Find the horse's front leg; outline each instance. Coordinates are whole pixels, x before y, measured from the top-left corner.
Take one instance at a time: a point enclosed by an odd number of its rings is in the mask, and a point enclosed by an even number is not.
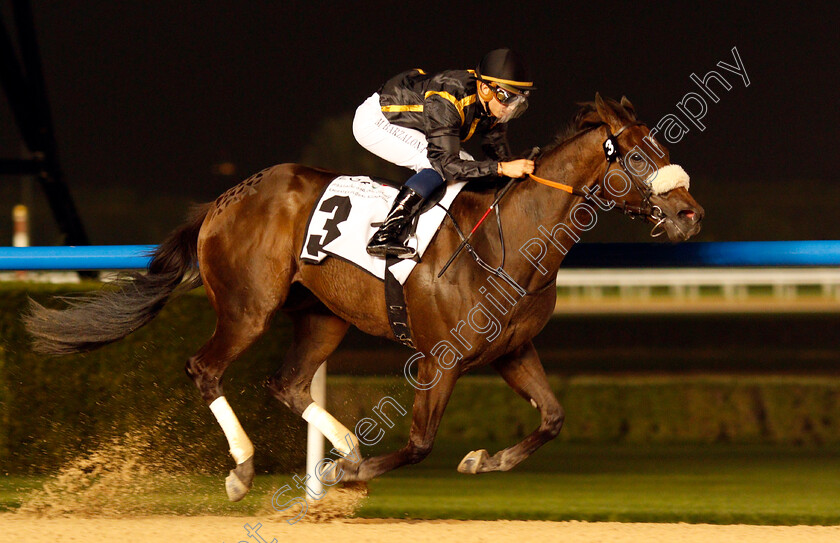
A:
[[[564,411],[551,390],[544,370],[533,344],[529,341],[518,349],[496,360],[493,364],[505,380],[516,392],[541,411],[541,424],[537,429],[520,442],[489,457],[486,450],[473,451],[464,457],[458,467],[459,472],[472,474],[494,471],[508,471],[529,456],[537,449],[558,435],[564,420]]]
[[[446,371],[438,369],[434,360],[427,357],[420,362],[417,383],[433,383],[439,374],[439,380],[427,390],[416,389],[415,394],[409,440],[404,447],[394,452],[364,459],[354,464],[349,458],[341,458],[336,465],[344,472],[340,479],[344,482],[366,481],[401,466],[420,462],[431,452],[435,436],[447,404],[459,375],[456,368]]]

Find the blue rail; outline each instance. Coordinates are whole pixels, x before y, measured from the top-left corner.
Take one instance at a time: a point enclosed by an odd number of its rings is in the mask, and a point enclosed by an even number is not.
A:
[[[706,242],[696,242],[673,245],[662,243],[589,243],[573,246],[562,266],[570,268],[614,268],[727,267],[765,267],[788,266],[793,267],[840,266],[840,240],[825,241]],[[0,247],[0,270],[96,270],[145,269],[148,265],[156,245],[126,245],[122,246],[32,247],[25,248]]]
[[[571,268],[643,268],[698,267],[793,267],[840,266],[840,240],[824,241],[762,241],[740,242],[694,242],[674,245],[661,243],[629,243],[579,244],[573,247],[562,265]]]
[[[123,246],[86,246],[32,247],[19,248],[15,247],[0,247],[0,270],[113,270],[146,269],[151,259],[151,253],[156,249],[156,245],[125,245]]]

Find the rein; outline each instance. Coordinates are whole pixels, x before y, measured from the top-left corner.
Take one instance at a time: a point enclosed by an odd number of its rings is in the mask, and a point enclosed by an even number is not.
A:
[[[648,194],[645,206],[634,206],[629,204],[625,201],[615,202],[612,208],[627,215],[632,219],[639,218],[645,219],[649,217],[657,220],[661,220],[656,210],[659,210],[658,206],[653,205],[648,202],[649,196]],[[557,189],[561,190],[570,194],[588,199],[599,199],[596,195],[597,189],[588,192],[563,183],[553,181],[530,174],[529,178],[538,183]],[[622,165],[622,169],[626,170]]]
[[[498,202],[496,208],[498,230],[503,253],[502,264],[494,268],[480,257],[474,247],[470,244],[469,239],[472,233],[466,237],[457,222],[448,209],[443,208],[462,240],[462,243],[444,267],[440,271],[437,277],[441,277],[455,259],[462,249],[466,249],[469,254],[481,268],[502,280],[512,287],[521,297],[539,294],[545,291],[555,284],[556,279],[551,279],[544,285],[534,290],[528,290],[517,283],[515,279],[504,270],[504,251],[505,253],[503,234]]]
[[[623,213],[633,219],[647,220],[651,219],[656,222],[651,231],[651,237],[657,237],[663,234],[664,230],[656,231],[665,220],[661,209],[649,201],[652,194],[651,189],[642,183],[637,182],[636,178],[626,167],[623,156],[620,151],[617,139],[627,128],[635,126],[646,126],[641,122],[633,122],[622,126],[614,135],[606,123],[597,126],[606,126],[607,138],[603,144],[605,158],[608,164],[600,183],[594,190],[582,190],[566,184],[529,174],[530,179],[541,184],[587,199],[597,200],[600,208],[603,201],[596,194],[599,189],[603,187],[613,163],[617,163],[621,169],[630,179],[631,183],[639,192],[644,205],[639,206],[628,204],[626,200],[613,201],[612,209]]]
[[[528,174],[529,178],[539,183],[553,188],[558,189],[577,196],[587,197],[589,195],[581,190],[566,184],[560,183],[536,176],[533,174]]]
[[[510,179],[481,218],[466,237],[449,210],[443,209],[449,217],[462,241],[438,274],[438,278],[442,276],[460,253],[465,248],[480,267],[509,284],[521,296],[540,294],[548,289],[557,280],[552,280],[535,290],[529,291],[517,283],[504,269],[504,243],[500,212],[501,199],[507,194],[515,180]],[[640,121],[624,125],[614,135],[605,122],[598,126],[606,126],[607,138],[603,144],[607,167],[601,181],[595,189],[586,191],[564,183],[543,178],[532,173],[527,176],[535,182],[587,199],[601,200],[595,193],[602,188],[613,163],[617,163],[623,172],[629,176],[632,184],[639,192],[643,201],[643,206],[630,205],[625,200],[613,202],[612,209],[619,211],[633,219],[652,220],[657,221],[651,231],[651,237],[659,237],[665,230],[655,233],[665,220],[660,208],[649,201],[653,191],[647,187],[643,189],[626,167],[618,145],[617,137],[631,126],[645,126]],[[490,213],[495,208],[500,240],[503,252],[502,264],[494,268],[488,264],[479,256],[470,242],[470,238]],[[528,158],[533,157],[539,153],[539,148],[535,147]]]

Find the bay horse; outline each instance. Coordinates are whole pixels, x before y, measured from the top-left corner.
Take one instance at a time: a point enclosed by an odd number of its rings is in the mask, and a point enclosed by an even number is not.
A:
[[[599,207],[616,209],[654,224],[676,243],[698,233],[704,212],[687,190],[687,175],[669,159],[669,153],[637,118],[634,106],[623,96],[620,102],[596,95],[595,101],[583,105],[569,129],[537,156],[534,177],[513,184],[498,209],[499,219],[508,229],[481,228],[470,239],[470,253],[484,257],[477,260],[462,254],[440,278],[438,272],[462,241],[462,232],[447,219],[404,286],[409,325],[418,352],[435,354],[416,359],[416,383],[435,385],[416,387],[408,444],[395,452],[362,459],[358,439],[310,396],[310,383],[316,370],[338,346],[351,324],[367,334],[394,339],[388,318],[382,281],[346,262],[333,257],[316,266],[300,260],[308,217],[323,188],[338,174],[297,164],[284,164],[268,168],[227,191],[214,202],[202,205],[188,222],[172,233],[155,251],[147,274],[131,273],[116,290],[93,293],[63,310],[47,309],[33,302],[24,320],[37,352],[58,354],[87,351],[118,340],[152,320],[172,296],[203,284],[218,319],[210,339],[186,362],[186,370],[223,429],[236,465],[226,480],[227,496],[236,502],[249,491],[254,476],[252,444],[223,395],[222,376],[230,364],[263,333],[278,308],[288,314],[293,324],[293,341],[277,373],[268,381],[271,394],[295,413],[318,427],[342,455],[331,467],[333,479],[366,481],[402,465],[417,463],[430,453],[438,426],[458,377],[472,369],[491,363],[513,390],[540,411],[540,426],[520,442],[492,455],[483,450],[470,452],[459,465],[459,472],[474,473],[509,470],[557,435],[563,425],[564,411],[551,389],[532,341],[555,311],[556,275],[567,250],[587,227],[574,218],[575,206],[592,196]],[[488,337],[490,296],[483,284],[494,277],[478,263],[485,258],[501,262],[496,280],[503,274],[522,287],[519,301],[494,315],[499,327]],[[494,200],[499,185],[474,182],[452,204],[449,215],[460,225],[474,225]],[[646,159],[655,170],[678,168],[686,181],[652,191],[648,174],[639,173]],[[537,262],[534,249],[522,250],[550,228],[552,237]],[[620,191],[609,180],[616,172],[624,172],[633,189]],[[484,324],[478,324],[473,309],[484,307]],[[448,358],[434,351],[446,339]]]

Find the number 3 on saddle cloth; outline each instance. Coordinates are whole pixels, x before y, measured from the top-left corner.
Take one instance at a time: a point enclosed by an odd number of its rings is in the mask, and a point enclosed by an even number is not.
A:
[[[331,181],[324,189],[310,215],[301,252],[301,261],[312,264],[319,264],[328,256],[339,258],[356,266],[385,282],[386,300],[391,325],[397,339],[408,346],[413,347],[407,322],[402,286],[418,262],[414,259],[383,259],[369,255],[366,251],[366,245],[386,217],[399,190],[386,181],[360,176],[340,176]],[[408,243],[417,250],[417,254],[420,258],[433,239],[446,214],[444,210],[448,208],[467,182],[448,183],[438,202],[419,216],[414,233]]]

